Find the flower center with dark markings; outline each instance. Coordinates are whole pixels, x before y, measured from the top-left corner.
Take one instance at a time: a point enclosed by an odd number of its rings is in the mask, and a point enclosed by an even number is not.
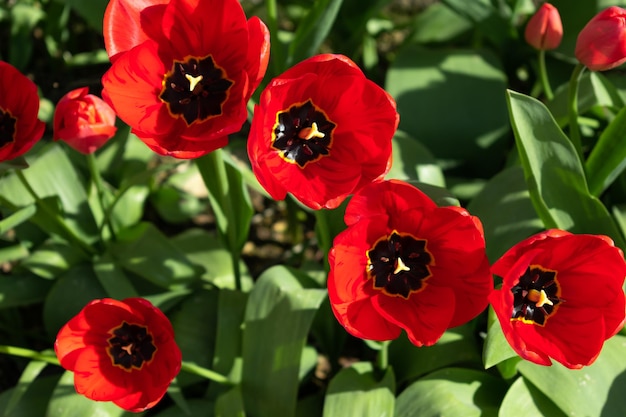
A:
[[[332,146],[332,132],[336,126],[325,113],[314,105],[310,99],[306,102],[293,105],[288,109],[277,114],[272,136],[272,147],[280,151],[280,156],[287,162],[296,164],[302,168],[309,163],[328,155]]]
[[[400,296],[407,299],[411,293],[417,292],[423,288],[425,280],[432,275],[428,265],[433,265],[433,258],[426,248],[427,240],[418,239],[408,234],[400,234],[395,231],[391,235],[380,238],[367,253],[368,263],[368,274],[373,280],[374,289],[379,289],[388,295],[395,296]]]
[[[144,363],[149,362],[152,358],[156,349],[154,344],[152,335],[148,332],[146,327],[141,326],[124,322],[121,326],[116,328],[111,332],[113,336],[108,341],[109,345],[108,352],[114,364],[126,370],[137,369],[141,369]]]
[[[560,298],[560,287],[556,278],[556,271],[545,269],[537,265],[531,265],[520,278],[518,284],[514,286],[511,290],[514,296],[513,309],[511,320],[519,320],[525,323],[534,324],[544,326],[547,319],[554,314],[559,304],[565,301]]]
[[[17,119],[12,116],[8,111],[5,111],[0,108],[0,148],[1,148],[15,140],[15,127]]]
[[[174,61],[172,68],[164,77],[162,89],[159,98],[166,103],[169,111],[174,116],[182,116],[188,126],[197,121],[201,122],[222,114],[222,105],[226,101],[230,88],[235,82],[226,78],[224,70],[216,65],[211,55],[201,58],[191,57],[183,61]]]

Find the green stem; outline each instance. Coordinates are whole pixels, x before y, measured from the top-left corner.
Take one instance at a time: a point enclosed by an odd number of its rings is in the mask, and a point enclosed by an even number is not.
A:
[[[266,4],[268,20],[268,26],[270,33],[272,47],[271,52],[272,57],[271,61],[274,68],[274,76],[282,73],[285,62],[284,60],[282,46],[278,38],[278,21],[277,0],[266,0]]]
[[[88,256],[95,255],[96,251],[79,237],[75,233],[57,213],[52,212],[36,193],[29,183],[22,170],[16,170],[16,175],[32,198],[34,199],[38,209],[41,209],[51,219],[55,221],[65,234],[65,236],[70,242],[75,244],[79,248]]]
[[[390,343],[390,341],[384,341],[382,342],[381,343],[381,347],[378,353],[377,359],[376,362],[378,368],[383,372],[387,370],[388,366],[388,347]]]
[[[539,73],[542,86],[547,99],[552,102],[554,95],[549,82],[545,60],[545,50],[539,50],[538,53]]]
[[[26,358],[33,360],[41,361],[49,363],[55,365],[60,366],[60,363],[56,356],[49,354],[42,353],[28,349],[18,347],[2,345],[0,348],[0,353]]]
[[[197,375],[209,380],[225,385],[233,385],[235,384],[225,376],[218,373],[214,371],[204,368],[193,363],[183,361],[181,366],[181,370],[190,373]]]
[[[582,164],[584,162],[582,150],[582,145],[578,120],[578,104],[577,97],[578,93],[579,81],[585,68],[582,64],[578,64],[575,68],[569,82],[569,95],[568,108],[570,139],[575,148],[581,162]]]
[[[104,184],[99,170],[97,166],[97,162],[94,153],[89,153],[87,156],[88,167],[90,172],[91,178],[96,187],[97,195],[101,210],[103,214],[103,226],[105,225],[109,230],[111,238],[115,241],[115,232],[111,221],[110,214],[111,212],[108,210],[104,201],[105,191]],[[99,228],[102,230],[102,227]]]

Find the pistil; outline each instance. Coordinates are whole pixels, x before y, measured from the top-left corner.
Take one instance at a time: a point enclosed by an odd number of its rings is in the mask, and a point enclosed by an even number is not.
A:
[[[316,122],[313,122],[311,126],[312,127],[306,127],[301,130],[298,134],[298,137],[305,140],[309,140],[313,138],[324,138],[325,134],[322,132],[318,130],[318,126]]]

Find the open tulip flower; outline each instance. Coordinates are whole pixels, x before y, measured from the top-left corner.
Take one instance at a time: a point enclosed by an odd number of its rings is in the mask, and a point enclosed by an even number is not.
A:
[[[530,19],[527,24],[525,31],[525,38],[528,43],[536,49],[541,50],[549,50],[557,48],[560,44],[563,36],[563,29],[561,19],[558,10],[552,5],[548,3],[544,3]]]
[[[62,366],[66,369],[74,372],[75,391],[95,401],[111,401],[125,410],[137,412],[152,407],[162,398],[171,382],[178,373],[181,366],[181,353],[175,341],[171,324],[164,314],[144,298],[130,298],[120,301],[109,299],[94,300],[85,307],[59,331],[55,344],[55,350]]]
[[[6,62],[0,61],[0,161],[11,160],[27,152],[42,136],[46,125],[38,119],[39,101],[36,85],[14,67]]]
[[[626,264],[621,250],[615,247],[610,239],[604,236],[588,235],[577,235],[554,229],[533,236],[512,247],[492,267],[493,273],[503,278],[502,288],[491,292],[490,301],[496,313],[506,338],[514,350],[524,359],[543,365],[551,365],[551,358],[569,368],[576,369],[593,363],[599,354],[605,340],[613,336],[623,327],[625,319],[625,299],[622,287],[626,273]]]
[[[104,30],[105,44],[113,65],[103,77],[103,98],[112,105],[119,117],[132,127],[132,131],[157,153],[182,158],[195,158],[226,145],[230,134],[240,130],[247,117],[247,102],[265,74],[269,55],[269,31],[256,16],[247,21],[243,9],[237,0],[188,0],[152,1],[111,0],[104,15]]]
[[[262,186],[274,199],[283,200],[288,192],[305,205],[314,209],[337,207],[346,197],[371,182],[383,178],[391,164],[391,140],[397,127],[399,119],[394,100],[382,89],[368,79],[353,61],[342,55],[323,54],[315,56],[296,65],[271,81],[261,95],[260,103],[256,106],[248,142],[248,152],[254,173]]]
[[[407,183],[393,180],[369,184],[354,196],[348,204],[344,219],[348,227],[336,237],[329,255],[330,271],[328,279],[329,298],[334,314],[350,334],[361,338],[380,341],[395,339],[405,329],[410,341],[417,346],[433,345],[447,329],[466,323],[485,309],[492,284],[481,225],[478,219],[460,207],[439,207],[418,189]]]
[[[602,11],[592,18],[581,31],[578,36],[575,49],[575,56],[579,61],[592,71],[605,71],[616,67],[626,62],[626,10],[616,6],[612,6]]]
[[[86,87],[73,90],[63,96],[55,108],[54,119],[54,130],[53,139],[58,140],[63,140],[71,147],[84,154],[93,153],[115,135],[116,129],[115,124],[116,116],[114,111],[108,104],[98,97],[88,93],[89,89]]]

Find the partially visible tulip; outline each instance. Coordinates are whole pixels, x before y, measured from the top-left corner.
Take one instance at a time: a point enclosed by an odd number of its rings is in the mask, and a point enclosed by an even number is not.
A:
[[[525,30],[525,38],[528,44],[539,50],[551,50],[556,48],[560,45],[563,35],[563,29],[561,19],[557,8],[548,3],[544,3],[529,20]]]
[[[88,93],[88,87],[82,87],[71,91],[61,98],[55,109],[53,140],[64,140],[71,147],[84,154],[91,154],[104,145],[104,143],[114,136],[116,131],[115,123],[116,117],[115,113],[111,107],[99,97]]]
[[[616,6],[612,6],[602,11],[592,18],[581,31],[578,36],[575,51],[575,55],[578,60],[592,71],[605,71],[616,67],[626,62],[626,10]]]

